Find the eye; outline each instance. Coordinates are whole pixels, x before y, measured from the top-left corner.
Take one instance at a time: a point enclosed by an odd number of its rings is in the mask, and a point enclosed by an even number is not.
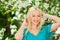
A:
[[[35,17],[35,15],[32,15],[32,17]]]
[[[40,17],[40,15],[37,16]]]

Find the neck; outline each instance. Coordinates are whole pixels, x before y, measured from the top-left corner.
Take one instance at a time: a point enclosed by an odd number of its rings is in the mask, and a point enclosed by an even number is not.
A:
[[[34,23],[33,25],[32,23],[31,29],[35,30],[38,29],[40,28],[36,25]],[[42,26],[41,24],[40,27]]]
[[[35,30],[37,29],[37,25],[34,24],[30,27]]]

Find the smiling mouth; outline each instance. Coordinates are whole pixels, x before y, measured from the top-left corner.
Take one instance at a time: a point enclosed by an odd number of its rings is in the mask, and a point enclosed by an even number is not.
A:
[[[37,23],[39,21],[33,21]]]

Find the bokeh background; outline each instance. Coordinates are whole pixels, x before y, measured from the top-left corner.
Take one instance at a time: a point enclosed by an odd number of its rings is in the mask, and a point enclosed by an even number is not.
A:
[[[14,35],[20,27],[23,21],[26,16],[28,9],[33,6],[37,6],[39,9],[48,14],[54,15],[60,17],[60,0],[0,0],[0,40],[15,40]],[[56,30],[55,34],[54,34],[50,40],[60,40],[60,28],[57,29],[59,30]],[[43,24],[45,25],[51,23],[55,22],[54,21],[50,19],[44,18]]]

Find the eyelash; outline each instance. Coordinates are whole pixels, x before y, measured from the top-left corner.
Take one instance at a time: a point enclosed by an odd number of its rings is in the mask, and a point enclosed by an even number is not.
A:
[[[35,17],[35,15],[32,16]]]
[[[40,17],[39,14],[38,17]]]
[[[32,16],[35,17],[35,15]],[[38,17],[40,17],[39,14]]]

